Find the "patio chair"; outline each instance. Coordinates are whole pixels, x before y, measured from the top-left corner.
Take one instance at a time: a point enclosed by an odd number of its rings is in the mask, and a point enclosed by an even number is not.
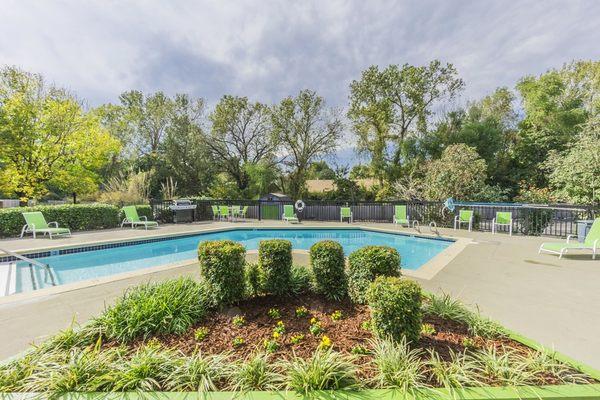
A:
[[[154,221],[149,221],[146,216],[140,217],[135,206],[126,206],[122,208],[123,213],[124,211],[125,217],[121,224],[121,228],[127,224],[131,224],[132,229],[139,225],[143,225],[146,230],[150,227],[158,227],[158,222]]]
[[[474,218],[473,210],[460,210],[459,215],[455,216],[454,223],[454,230],[456,230],[458,225],[458,229],[460,229],[461,224],[468,224],[468,231],[472,231],[472,227]]]
[[[219,219],[219,209],[217,205],[211,205],[211,207],[213,215],[213,220],[215,220]]]
[[[239,217],[241,210],[241,206],[237,205],[233,205],[232,207],[231,205],[231,214],[232,220],[234,220]]]
[[[32,233],[35,240],[36,234],[41,233],[49,235],[52,240],[53,236],[71,235],[70,229],[58,227],[58,222],[51,222],[47,223],[44,216],[41,212],[24,212],[22,214],[26,222],[22,229],[20,237],[23,238],[24,235],[28,233]],[[50,226],[54,224],[54,228]]]
[[[410,219],[408,215],[407,214],[407,209],[406,205],[396,205],[395,208],[395,213],[393,219],[393,223],[396,224],[405,225],[410,226]]]
[[[298,223],[299,221],[297,217],[296,213],[294,213],[294,206],[292,205],[284,205],[283,208],[284,211],[282,215],[282,220],[287,222],[294,223]]]
[[[600,218],[596,218],[586,236],[583,242],[571,242],[572,238],[577,237],[577,235],[569,235],[565,243],[554,243],[548,242],[541,245],[538,253],[546,252],[559,255],[559,259],[570,250],[592,250],[592,259],[596,259],[596,254],[600,252]]]
[[[340,210],[340,222],[343,222],[343,218],[347,218],[349,223],[353,223],[353,214],[350,207],[341,207]]]
[[[509,235],[512,235],[512,224],[513,226],[512,212],[496,212],[496,217],[492,221],[492,234],[495,234],[497,230],[497,227],[505,226],[509,228]]]
[[[239,210],[238,214],[240,218],[245,219],[247,215],[247,213],[249,206],[245,206]]]
[[[230,216],[230,214],[229,207],[226,205],[222,205],[220,206],[219,207],[219,219],[222,220],[228,220]]]

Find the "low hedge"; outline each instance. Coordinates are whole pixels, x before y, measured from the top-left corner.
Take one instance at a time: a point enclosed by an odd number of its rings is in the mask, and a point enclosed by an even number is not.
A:
[[[210,298],[212,305],[217,306],[234,303],[243,299],[245,294],[245,257],[246,251],[243,245],[234,241],[226,240],[217,240],[215,241],[205,241],[200,243],[198,249],[198,256],[201,274],[207,289],[207,294]]]
[[[25,223],[22,213],[27,212],[38,211],[42,212],[47,222],[57,221],[60,227],[67,227],[73,231],[106,229],[118,227],[124,217],[120,207],[107,204],[96,203],[92,204],[70,204],[46,206],[24,207],[0,209],[0,237],[8,237],[20,235],[21,230]],[[137,205],[136,207],[140,216],[146,216],[149,220],[153,220],[152,208],[148,205]]]
[[[366,246],[351,253],[349,257],[348,276],[348,293],[353,302],[364,304],[366,300],[366,292],[371,282],[373,282],[377,276],[400,276],[400,256],[396,249],[385,246]]]
[[[87,230],[111,228],[118,226],[119,222],[119,208],[113,205],[101,204],[79,204],[71,205],[40,206],[0,209],[0,236],[7,237],[19,235],[25,223],[22,213],[26,212],[39,211],[43,213],[47,222],[57,221],[60,227],[66,227],[74,231],[79,230]]]
[[[371,312],[371,326],[376,335],[382,338],[390,337],[395,340],[400,340],[404,337],[410,342],[415,342],[419,340],[422,321],[422,294],[420,286],[413,281],[396,277],[388,277],[380,276],[370,285],[367,294],[367,299]]]
[[[337,242],[329,240],[325,240],[314,244],[310,249],[310,262],[314,277],[315,291],[331,299],[338,300],[346,296],[347,292],[347,279],[345,271],[345,259],[342,246]]]
[[[292,245],[289,240],[277,239],[263,240],[259,242],[258,255],[258,262],[264,282],[264,290],[268,293],[279,295],[290,295],[290,279],[292,264]]]

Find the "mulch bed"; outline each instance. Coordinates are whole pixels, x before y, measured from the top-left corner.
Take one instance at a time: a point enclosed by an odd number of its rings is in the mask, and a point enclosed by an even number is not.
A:
[[[370,320],[370,313],[367,306],[354,304],[348,301],[329,301],[317,295],[306,295],[298,298],[278,298],[270,296],[258,297],[242,302],[237,306],[211,314],[200,324],[195,325],[182,335],[168,335],[155,338],[167,347],[178,349],[188,355],[199,349],[204,355],[228,353],[235,359],[242,359],[260,352],[264,352],[264,340],[272,338],[273,330],[279,320],[285,324],[285,331],[278,340],[279,348],[272,355],[272,360],[295,357],[309,358],[319,346],[323,334],[331,339],[333,350],[349,354],[355,346],[369,347],[369,342],[373,337],[372,333],[361,325]],[[434,350],[442,360],[450,360],[450,351],[459,352],[466,351],[462,341],[468,337],[477,348],[496,347],[501,353],[505,348],[525,354],[532,351],[527,346],[506,337],[501,338],[487,339],[470,335],[466,325],[432,316],[424,316],[423,323],[434,325],[435,333],[430,335],[423,335],[415,346],[423,350]],[[321,335],[315,336],[309,332],[310,319],[316,317],[324,331]],[[200,327],[207,328],[209,333],[202,341],[197,341],[193,332]],[[371,355],[363,355],[354,361],[359,365],[367,365],[371,360]],[[246,323],[242,326],[234,326],[233,319],[237,315],[244,316]],[[299,306],[309,310],[309,315],[304,317],[296,317],[296,310]],[[372,376],[374,370],[367,368],[361,368],[359,374],[361,378]],[[301,343],[293,344],[290,339],[297,334],[305,335]],[[277,320],[268,315],[270,309],[277,309],[281,315]],[[344,317],[340,320],[334,321],[331,316],[336,311],[340,311]],[[245,344],[235,347],[232,342],[237,338],[243,338]],[[548,376],[544,384],[555,384],[553,377]],[[133,348],[140,346],[143,342],[137,342],[132,344]],[[427,357],[429,352],[424,351],[422,356]]]
[[[279,320],[284,322],[285,332],[278,341],[279,349],[273,354],[277,357],[285,357],[296,356],[304,358],[310,357],[321,343],[321,336],[326,334],[331,340],[333,349],[343,353],[350,353],[355,346],[368,347],[373,334],[361,325],[371,319],[368,306],[354,304],[348,301],[329,301],[317,295],[307,295],[300,298],[277,298],[269,296],[255,298],[242,302],[237,306],[209,315],[204,322],[193,327],[182,335],[171,335],[158,338],[165,346],[177,348],[188,355],[198,349],[205,354],[233,353],[234,358],[243,358],[263,349],[265,339],[271,339],[274,328]],[[422,336],[416,347],[435,350],[442,359],[449,359],[449,351],[464,351],[463,338],[472,338],[477,347],[494,346],[500,348],[504,346],[523,352],[529,352],[529,348],[508,338],[486,339],[471,336],[465,324],[430,316],[425,316],[423,322],[434,325],[436,332],[429,336]],[[322,335],[313,336],[309,333],[310,320],[314,317],[319,321],[324,331]],[[200,327],[208,328],[209,334],[203,341],[197,341],[194,336],[194,331]],[[244,326],[238,327],[233,324],[233,318],[238,315],[243,315],[246,321]],[[305,317],[296,317],[296,309],[301,307],[308,309],[309,315]],[[298,334],[305,335],[300,344],[291,344],[291,338]],[[270,309],[277,309],[281,316],[278,320],[268,316]],[[333,320],[331,316],[335,311],[341,311],[343,318],[337,321]],[[244,345],[237,347],[233,346],[234,338],[244,338]]]

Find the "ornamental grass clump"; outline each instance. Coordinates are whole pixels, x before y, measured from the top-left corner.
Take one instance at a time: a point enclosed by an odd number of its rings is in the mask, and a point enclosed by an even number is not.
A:
[[[229,354],[224,354],[204,356],[198,351],[189,356],[182,356],[175,360],[175,367],[167,378],[167,390],[171,391],[186,392],[184,391],[198,392],[217,391],[219,382],[225,379],[228,373],[229,363]]]
[[[286,388],[305,395],[317,390],[329,390],[352,389],[358,388],[358,382],[356,378],[357,368],[350,358],[334,351],[330,349],[320,349],[315,352],[311,358],[306,360],[298,357],[288,360],[282,362],[280,369],[286,371],[285,382]]]
[[[426,364],[429,373],[434,383],[440,386],[451,389],[462,388],[468,386],[480,386],[482,383],[477,374],[477,364],[463,352],[455,352],[449,348],[449,356],[450,360],[445,361],[440,358],[439,354],[429,349],[429,359]]]
[[[311,290],[311,282],[312,276],[310,270],[306,267],[299,265],[293,265],[291,269],[290,278],[290,284],[289,289],[291,294],[295,295],[299,295],[307,293]]]
[[[366,292],[371,282],[373,282],[377,276],[400,276],[400,256],[396,249],[385,246],[367,246],[351,253],[348,259],[348,293],[353,302],[363,304],[366,302]]]
[[[345,271],[345,260],[342,246],[338,242],[327,240],[313,244],[310,249],[310,263],[312,268],[314,279],[315,292],[323,295],[327,298],[333,300],[339,300],[343,298],[347,295],[347,279]]]
[[[408,341],[404,338],[397,342],[390,338],[373,340],[371,344],[373,355],[373,362],[376,367],[376,374],[373,380],[374,386],[378,388],[393,389],[400,389],[404,392],[408,392],[414,389],[424,387],[425,375],[425,364],[422,360],[422,352],[418,349],[411,349],[408,345]]]
[[[292,245],[290,241],[280,239],[260,240],[258,252],[258,263],[262,276],[264,290],[268,293],[281,296],[290,294],[291,273],[292,263]]]
[[[245,275],[244,271],[246,250],[242,244],[227,240],[221,240],[219,241],[209,241],[201,242],[198,248],[198,256],[201,275],[207,288],[207,293],[213,305],[218,306],[225,305],[237,302],[243,299],[245,294]]]
[[[113,391],[156,391],[165,390],[168,385],[169,378],[173,373],[177,366],[177,361],[181,355],[179,352],[163,348],[162,346],[152,343],[141,347],[125,362],[116,366]]]
[[[262,391],[278,390],[281,377],[276,371],[274,364],[270,363],[267,354],[258,354],[247,357],[244,361],[233,364],[229,370],[228,375],[228,381],[231,383],[227,389],[238,392],[246,392],[255,390]]]
[[[140,285],[130,290],[113,305],[105,310],[100,316],[93,320],[89,329],[96,329],[109,339],[125,343],[140,338],[144,339],[157,334],[181,334],[206,315],[207,308],[205,291],[201,284],[189,278],[182,278],[158,283]]]
[[[86,348],[84,349],[73,349],[65,353],[58,351],[47,353],[42,357],[37,359],[37,364],[31,375],[23,381],[23,389],[32,392],[40,392],[49,394],[53,397],[72,392],[96,392],[109,390],[113,387],[115,375],[113,371],[116,363],[121,357],[120,349],[114,348],[101,351],[96,348]]]
[[[454,299],[449,294],[434,295],[436,294],[427,294],[423,307],[423,312],[426,314],[463,323],[466,325],[471,335],[487,338],[497,338],[505,335],[505,331],[503,327],[494,321],[482,316],[479,311],[475,312],[470,310],[458,300]]]
[[[380,276],[370,285],[367,294],[367,299],[371,312],[371,327],[377,336],[382,338],[388,336],[397,341],[405,338],[410,342],[415,342],[419,340],[422,322],[421,299],[422,295],[420,286],[412,281],[395,277],[384,277]]]

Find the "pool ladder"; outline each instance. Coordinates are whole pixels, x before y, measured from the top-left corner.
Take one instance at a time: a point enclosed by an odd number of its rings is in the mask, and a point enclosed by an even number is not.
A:
[[[52,270],[48,264],[45,264],[38,261],[34,260],[12,251],[0,248],[0,252],[16,258],[27,263],[28,263],[33,290],[37,290],[40,285],[37,284],[37,282],[34,271],[34,266],[40,268],[44,271],[44,283],[48,283],[49,279],[52,286],[56,286],[56,280]]]

